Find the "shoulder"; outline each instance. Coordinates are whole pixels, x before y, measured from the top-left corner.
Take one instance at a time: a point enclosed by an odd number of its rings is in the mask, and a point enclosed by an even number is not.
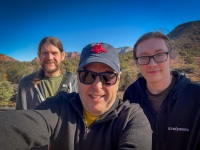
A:
[[[137,85],[137,81],[135,81],[135,82],[128,86],[124,93],[123,98],[124,100],[129,99],[130,100],[131,99],[135,97],[132,97],[136,94],[140,94],[139,93],[136,83]]]
[[[127,100],[125,101],[121,104],[121,105],[118,110],[119,118],[122,118],[119,120],[123,120],[123,122],[127,122],[128,124],[128,122],[132,124],[135,124],[142,125],[142,124],[149,128],[150,131],[150,125],[148,120],[145,114],[144,113],[143,109],[141,108],[139,104],[133,103],[129,103],[131,102]]]
[[[176,86],[177,90],[184,89],[185,87],[186,92],[188,91],[192,92],[193,91],[200,91],[200,83],[196,82],[193,81],[184,74],[177,71],[173,71],[171,72],[173,76],[175,76],[177,81],[176,82]],[[200,92],[199,93],[200,95]]]
[[[60,92],[56,95],[50,98],[48,98],[37,106],[36,109],[51,109],[53,108],[59,110],[64,107],[65,109],[69,106],[69,102],[72,98],[73,100],[77,94],[78,93],[67,93],[62,91]]]
[[[199,96],[200,94],[200,83],[191,81],[187,86],[186,88],[190,91],[192,91],[198,93]]]
[[[121,115],[131,118],[136,117],[136,115],[143,117],[146,119],[142,108],[141,108],[139,104],[135,103],[132,103],[128,100],[123,100],[125,101],[121,101],[120,100],[119,105],[117,109],[117,113],[118,111],[119,117]]]
[[[65,76],[69,76],[76,77],[76,75],[70,72],[67,72],[63,75]]]
[[[190,83],[191,85],[196,87],[199,88],[200,88],[200,82],[196,82],[192,81]]]
[[[76,80],[77,78],[78,77],[74,74],[70,72],[66,72],[63,76],[64,80]]]
[[[22,83],[27,82],[32,82],[32,80],[36,77],[37,73],[35,72],[32,73],[25,76],[20,79],[20,82],[24,82]]]
[[[131,84],[126,88],[125,92],[129,92],[132,91],[132,90],[134,87],[135,82]]]
[[[129,91],[133,89],[140,89],[138,88],[144,89],[146,86],[146,79],[145,81],[144,77],[140,77],[136,80],[131,84],[130,84],[126,90]]]
[[[137,112],[138,111],[142,111],[142,109],[139,104],[135,103],[132,103],[128,100],[124,100],[126,101],[123,101],[121,105],[118,107],[121,107],[121,110],[120,111],[128,110],[132,112],[133,113]]]

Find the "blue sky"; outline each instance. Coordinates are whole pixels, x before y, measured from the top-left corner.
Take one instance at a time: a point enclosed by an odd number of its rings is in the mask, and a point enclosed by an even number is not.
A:
[[[0,53],[5,54],[19,61],[29,61],[37,57],[37,48],[41,39],[46,36],[54,36],[58,38],[62,41],[65,52],[81,52],[82,48],[88,44],[94,42],[105,42],[110,44],[117,48],[124,46],[133,46],[136,40],[144,33],[157,30],[162,31],[167,34],[180,24],[196,20],[200,20],[200,0],[170,0],[166,1],[156,0],[0,0]]]

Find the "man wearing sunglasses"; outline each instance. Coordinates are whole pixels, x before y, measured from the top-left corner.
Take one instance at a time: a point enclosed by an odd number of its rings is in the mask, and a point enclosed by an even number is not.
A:
[[[134,58],[138,68],[142,75],[132,84],[127,88],[124,94],[124,100],[129,99],[133,103],[138,103],[143,108],[144,112],[149,120],[153,132],[152,136],[153,142],[152,146],[154,150],[200,150],[200,84],[193,82],[183,74],[177,71],[169,69],[174,57],[174,56],[170,42],[167,36],[162,33],[158,32],[149,32],[140,37],[135,44],[133,50]]]
[[[36,110],[13,111],[0,113],[0,132],[1,138],[0,143],[2,150],[15,149],[28,149],[34,146],[41,146],[50,143],[50,149],[57,150],[118,150],[122,149],[131,150],[151,150],[151,136],[152,132],[148,121],[142,110],[138,104],[132,104],[128,101],[124,102],[117,98],[117,92],[121,74],[120,69],[118,54],[117,50],[111,45],[104,43],[92,43],[83,48],[77,70],[78,76],[78,85],[79,93],[71,93],[61,92],[57,95],[46,100],[37,106]]]

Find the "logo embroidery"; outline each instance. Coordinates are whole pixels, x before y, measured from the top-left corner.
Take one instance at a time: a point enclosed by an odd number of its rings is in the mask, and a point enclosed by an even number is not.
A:
[[[168,127],[168,130],[170,131],[174,131],[178,132],[176,131],[183,132],[189,132],[189,129],[188,128],[184,128],[172,127]]]
[[[94,45],[91,51],[99,54],[103,52],[107,52],[107,50],[103,48],[101,44],[97,44],[95,45]]]

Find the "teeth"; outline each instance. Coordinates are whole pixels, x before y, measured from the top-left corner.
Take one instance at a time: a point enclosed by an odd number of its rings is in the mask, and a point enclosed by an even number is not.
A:
[[[90,96],[94,99],[98,99],[103,97],[105,95],[99,96],[92,96],[92,95]]]

